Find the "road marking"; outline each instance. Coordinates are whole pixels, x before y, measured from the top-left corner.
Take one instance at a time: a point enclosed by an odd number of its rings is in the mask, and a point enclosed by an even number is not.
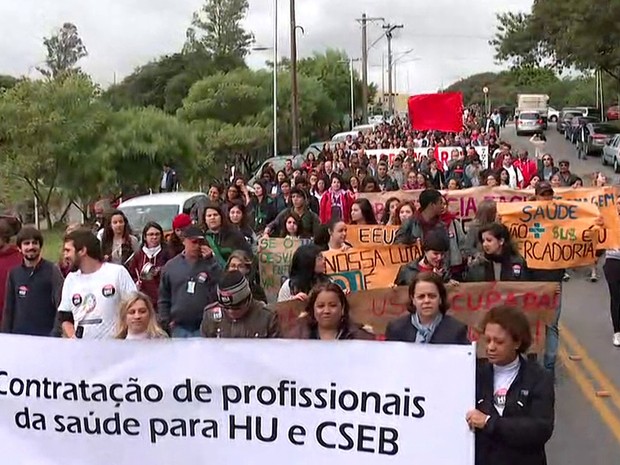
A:
[[[620,409],[620,391],[598,365],[589,355],[583,346],[579,343],[577,339],[566,326],[559,324],[560,336],[572,355],[577,355],[582,357],[581,363],[586,371],[591,375],[598,384],[598,390],[608,391],[610,397],[609,398],[618,409]]]
[[[578,362],[571,361],[565,348],[563,342],[558,349],[559,356],[570,375],[581,390],[584,396],[591,404],[620,444],[620,420],[617,414],[611,410],[605,399],[596,396],[595,389],[591,382],[581,370]]]

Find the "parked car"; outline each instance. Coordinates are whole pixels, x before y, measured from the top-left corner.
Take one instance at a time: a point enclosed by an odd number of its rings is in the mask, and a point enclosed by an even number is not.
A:
[[[330,144],[331,146],[332,142],[330,141],[326,141],[322,142],[314,142],[309,145],[304,151],[302,155],[303,155],[303,159],[302,163],[306,160],[309,153],[314,153],[315,157],[319,155],[322,151],[324,147],[326,144]]]
[[[560,111],[552,107],[548,107],[548,121],[551,122],[555,123],[558,121],[560,113]]]
[[[516,134],[519,135],[538,133],[544,133],[544,122],[542,117],[540,113],[536,112],[528,111],[521,111],[516,118],[515,124],[516,126]]]
[[[565,133],[566,128],[570,123],[573,117],[578,116],[583,116],[583,112],[577,109],[571,108],[563,108],[559,116],[558,123],[556,127],[557,131],[563,134]]]
[[[582,125],[592,122],[599,122],[601,119],[591,116],[574,116],[570,122],[570,123],[565,129],[565,138],[571,142],[571,143],[576,144],[577,140],[577,136]]]
[[[608,120],[619,120],[620,118],[620,106],[616,105],[609,107],[606,113],[606,116]]]
[[[603,148],[601,155],[601,162],[603,166],[610,164],[613,166],[615,173],[620,173],[620,135],[616,134]]]
[[[192,220],[197,221],[198,206],[208,203],[208,198],[206,194],[199,192],[174,192],[172,193],[160,193],[136,197],[121,203],[118,207],[127,217],[130,225],[135,234],[140,235],[143,228],[150,221],[157,222],[163,229],[166,234],[172,232],[172,222],[175,216],[181,213],[185,213],[193,216]]]
[[[601,112],[600,108],[595,107],[583,106],[579,106],[574,108],[582,112],[583,116],[591,116],[596,117],[600,120],[601,116]]]
[[[601,153],[606,144],[617,134],[620,133],[620,126],[609,123],[600,122],[598,123],[586,123],[583,127],[586,139],[583,149],[587,155],[597,153]],[[577,133],[576,138],[580,138],[580,133]]]
[[[252,187],[255,182],[260,179],[262,171],[267,165],[271,164],[273,168],[276,173],[284,168],[286,160],[291,159],[293,160],[293,169],[299,169],[302,165],[305,160],[305,156],[302,154],[293,157],[290,155],[282,155],[270,158],[264,161],[256,171],[252,177],[247,183],[248,189],[252,192]]]

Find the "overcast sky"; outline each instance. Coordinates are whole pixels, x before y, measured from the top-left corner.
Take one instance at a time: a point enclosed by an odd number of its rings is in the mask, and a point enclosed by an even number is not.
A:
[[[403,24],[405,28],[395,33],[393,48],[396,55],[411,50],[396,66],[396,91],[412,93],[432,92],[459,79],[478,72],[500,69],[493,63],[493,49],[487,44],[495,29],[495,13],[502,11],[529,11],[533,0],[433,0],[422,2],[406,0],[297,0],[297,23],[306,30],[298,39],[298,48],[301,58],[329,47],[345,50],[353,59],[361,56],[361,28],[355,21],[365,11],[369,17],[380,16],[393,24]],[[0,2],[0,74],[37,76],[34,68],[46,57],[42,39],[66,21],[75,23],[90,54],[80,65],[101,84],[106,85],[129,74],[138,66],[161,55],[181,50],[193,11],[201,6],[204,0],[23,0],[19,2],[6,0]],[[271,47],[273,42],[274,0],[250,0],[250,9],[245,26],[255,34],[257,46]],[[279,0],[279,56],[289,55],[289,1]],[[369,53],[369,78],[380,86],[382,80],[381,63],[388,46],[383,38]],[[253,67],[261,67],[273,52],[269,50],[252,54],[247,62]],[[369,25],[369,45],[382,34],[381,25]]]

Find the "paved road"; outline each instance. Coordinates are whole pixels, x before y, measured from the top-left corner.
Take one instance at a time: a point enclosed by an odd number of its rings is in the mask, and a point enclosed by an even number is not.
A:
[[[607,465],[620,464],[620,348],[616,348],[611,344],[612,330],[608,307],[609,301],[607,286],[600,270],[601,280],[594,284],[587,280],[589,270],[575,270],[570,281],[564,285],[561,324],[561,349],[558,361],[558,371],[555,434],[548,447],[549,465],[578,464]],[[555,160],[568,159],[571,163],[571,170],[584,178],[595,171],[603,171],[611,181],[615,178],[612,168],[602,166],[598,156],[590,156],[587,161],[577,160],[575,148],[556,131],[555,125],[551,125],[546,133],[547,140],[546,151],[553,155]],[[512,126],[508,126],[501,135],[501,139],[508,141],[516,148],[525,148],[535,153],[528,137],[517,137]]]

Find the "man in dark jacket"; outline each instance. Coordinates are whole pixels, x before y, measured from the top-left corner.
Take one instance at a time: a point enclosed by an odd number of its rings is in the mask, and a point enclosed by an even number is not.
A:
[[[163,167],[162,176],[160,183],[160,187],[159,192],[173,192],[177,185],[177,176],[175,171],[171,167],[169,163],[164,163]]]
[[[378,165],[377,170],[377,179],[379,187],[382,191],[395,191],[399,189],[398,183],[388,175],[388,164],[382,160]]]
[[[200,336],[200,328],[204,308],[217,300],[216,286],[221,273],[221,269],[211,249],[205,245],[204,234],[197,226],[189,226],[183,232],[184,251],[166,264],[163,269],[160,284],[158,304],[158,313],[162,327],[170,332],[173,337],[186,338]]]
[[[543,365],[552,375],[554,375],[556,361],[559,343],[559,330],[558,326],[561,313],[561,298],[559,298],[557,308],[552,323],[546,327],[545,351]],[[566,273],[565,269],[550,270],[534,269],[529,269],[530,281],[545,282],[555,282],[559,284],[558,291],[561,297],[561,287]],[[548,181],[540,181],[535,188],[536,201],[552,201],[555,193],[551,185]]]
[[[402,224],[395,236],[395,243],[400,244],[411,245],[422,239],[428,232],[436,230],[441,230],[447,235],[447,231],[445,225],[441,220],[440,216],[443,208],[443,199],[441,194],[438,190],[432,189],[426,189],[420,193],[419,199],[420,209],[411,219]]]
[[[291,191],[292,207],[284,210],[279,213],[273,222],[270,223],[265,229],[264,234],[268,236],[275,233],[279,234],[285,231],[285,220],[290,213],[296,213],[301,219],[298,233],[300,237],[308,238],[315,237],[319,232],[321,227],[321,223],[318,215],[311,211],[307,206],[306,193],[296,188]]]
[[[17,245],[23,257],[22,264],[12,269],[9,274],[7,283],[2,332],[17,334],[39,336],[50,336],[54,327],[58,307],[60,303],[64,279],[57,265],[42,258],[41,251],[43,244],[42,234],[36,228],[26,227],[19,232],[17,238]]]
[[[217,301],[205,308],[201,329],[202,336],[212,338],[275,338],[280,337],[280,329],[277,314],[271,310],[262,302],[254,300],[248,281],[239,270],[224,272],[217,286]]]

